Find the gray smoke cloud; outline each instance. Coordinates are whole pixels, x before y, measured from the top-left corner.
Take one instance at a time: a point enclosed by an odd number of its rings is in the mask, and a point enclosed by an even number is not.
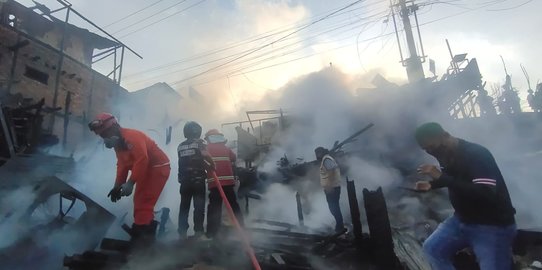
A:
[[[265,172],[272,172],[276,167],[276,161],[286,154],[292,161],[299,156],[304,161],[312,161],[314,147],[321,145],[330,147],[334,141],[343,139],[369,122],[375,122],[375,127],[362,136],[347,149],[356,152],[355,156],[348,159],[346,163],[350,169],[347,174],[352,179],[356,180],[358,195],[363,187],[371,189],[382,186],[389,191],[393,190],[399,185],[412,187],[416,178],[414,174],[416,167],[423,163],[437,164],[436,160],[419,149],[414,141],[413,134],[414,129],[423,122],[434,121],[440,122],[452,135],[484,145],[493,153],[503,173],[514,204],[517,210],[517,220],[520,228],[540,228],[542,216],[531,207],[536,201],[539,184],[535,168],[540,159],[536,140],[526,134],[518,118],[452,119],[448,114],[445,94],[425,92],[425,85],[412,85],[400,88],[370,89],[361,90],[354,94],[356,89],[366,87],[366,85],[352,85],[353,79],[334,68],[328,68],[296,79],[283,88],[267,96],[258,107],[285,109],[295,124],[276,138],[275,145],[259,166]],[[280,212],[274,210],[275,206],[265,205],[272,209],[272,214],[267,217],[294,221],[295,213],[293,194],[273,188],[268,192],[275,192],[284,196],[275,195],[275,201],[290,202]],[[325,200],[309,200],[312,209],[326,209]],[[317,179],[310,179],[314,184],[308,196],[318,198]],[[342,199],[343,215],[348,216],[346,197],[343,192]],[[421,202],[411,201],[412,206],[422,213],[424,207]],[[330,221],[329,216],[320,218],[316,223],[329,225]],[[439,201],[437,208],[451,207],[446,199]],[[427,217],[419,216],[418,220],[422,221]],[[407,175],[412,175],[411,180],[407,180]],[[391,201],[392,206],[398,202]]]
[[[405,176],[414,172],[416,167],[423,162],[437,163],[417,147],[411,133],[417,125],[425,121],[438,121],[454,135],[486,146],[493,152],[507,182],[517,213],[519,228],[539,228],[542,221],[542,215],[533,209],[538,197],[539,183],[535,168],[541,159],[535,148],[536,140],[528,139],[513,121],[494,121],[490,119],[483,125],[471,120],[452,120],[447,116],[442,104],[414,88],[396,88],[355,91],[359,88],[368,88],[370,79],[363,77],[352,78],[336,68],[328,68],[293,80],[282,88],[267,94],[262,101],[247,109],[283,109],[293,122],[291,127],[274,138],[274,147],[258,164],[259,170],[278,177],[276,162],[285,155],[292,161],[310,161],[314,159],[314,147],[319,146],[331,147],[335,141],[344,139],[370,122],[376,123],[374,127],[345,149],[355,154],[344,161],[349,170],[343,174],[354,180],[360,202],[362,188],[375,189],[381,185],[388,194],[400,185],[412,185]],[[297,224],[297,217],[295,193],[301,191],[306,225],[312,230],[319,232],[329,230],[335,223],[330,214],[316,174],[299,179],[290,185],[274,184],[269,186],[261,201],[252,201],[250,218],[260,218]],[[110,202],[106,195],[114,182],[116,168],[114,152],[105,148],[97,137],[92,137],[88,143],[80,145],[74,156],[77,162],[76,174],[67,181],[118,217],[126,216],[125,222],[130,224],[132,220],[132,197],[124,198],[116,204]],[[179,185],[176,180],[177,170],[176,146],[182,141],[182,123],[173,128],[172,144],[165,145],[165,130],[166,124],[147,117],[141,117],[132,110],[129,115],[129,103],[118,108],[121,113],[121,125],[142,130],[154,139],[171,159],[171,175],[157,204],[155,210],[165,207],[171,208],[171,222],[169,226],[169,239],[177,238],[175,234],[179,201]],[[216,115],[220,110],[207,107],[208,103],[193,104],[182,101],[185,106],[181,106],[176,114],[170,113],[170,119],[188,119],[200,121],[205,129],[218,127],[224,118]],[[390,215],[403,215],[397,219],[410,224],[425,220],[427,199],[399,198],[389,195],[388,208],[403,206],[398,213],[391,211]],[[119,230],[119,224],[115,222],[107,236],[115,238],[127,239],[127,235]],[[346,221],[350,220],[346,192],[343,187],[341,206]],[[156,105],[152,115],[163,115],[163,109]],[[17,239],[3,238],[1,244],[6,246]],[[449,207],[447,199],[440,199],[437,204]],[[5,232],[8,225],[1,224],[0,231]],[[15,195],[3,200],[17,200]],[[235,140],[229,135],[230,141]]]
[[[285,155],[294,163],[315,160],[314,150],[317,146],[332,147],[334,142],[343,140],[373,120],[365,115],[358,113],[356,108],[363,99],[354,95],[355,89],[360,86],[358,83],[369,80],[365,78],[352,78],[335,68],[328,68],[296,79],[277,91],[269,94],[257,107],[276,109],[280,108],[287,112],[291,124],[287,130],[276,136],[272,150],[259,162],[258,171],[272,174],[276,179],[281,177],[277,172],[276,162]],[[313,174],[297,180],[289,186],[272,185],[263,197],[272,199],[257,206],[257,212],[271,220],[281,220],[295,224],[297,223],[297,212],[295,206],[295,192],[299,191],[303,196],[303,208],[305,212],[305,224],[321,230],[334,227],[334,220],[329,212],[323,192],[320,187],[318,174]],[[359,199],[363,188],[374,189],[380,186],[390,188],[401,180],[400,173],[384,161],[373,155],[359,145],[364,145],[367,137],[374,138],[379,122],[376,127],[362,135],[358,142],[347,146],[345,150],[356,152],[353,156],[347,158],[344,165],[350,169],[342,174],[355,182]],[[341,196],[341,206],[343,214],[348,221],[349,210],[345,187]],[[389,145],[370,139],[371,143],[388,152]]]

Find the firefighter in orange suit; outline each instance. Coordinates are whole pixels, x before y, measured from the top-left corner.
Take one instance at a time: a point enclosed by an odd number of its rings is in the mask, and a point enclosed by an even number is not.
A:
[[[89,125],[90,130],[102,137],[107,148],[113,148],[117,157],[117,173],[115,183],[108,195],[113,203],[117,201],[122,197],[131,195],[135,185],[134,201],[134,221],[131,231],[132,241],[142,240],[146,243],[153,242],[155,238],[155,234],[158,222],[154,220],[154,207],[165,185],[170,173],[170,163],[168,158],[152,139],[140,131],[121,127],[115,117],[108,113],[100,113]],[[128,175],[131,170],[129,179]]]
[[[227,141],[224,136],[217,129],[210,129],[205,135],[205,139],[208,143],[207,150],[212,157],[215,164],[215,172],[226,196],[228,201],[232,208],[240,224],[243,225],[243,216],[239,205],[236,199],[235,188],[235,167],[236,155],[225,145]],[[209,198],[207,228],[207,236],[211,238],[215,237],[220,227],[222,212],[222,200],[216,182],[210,174],[208,177]]]

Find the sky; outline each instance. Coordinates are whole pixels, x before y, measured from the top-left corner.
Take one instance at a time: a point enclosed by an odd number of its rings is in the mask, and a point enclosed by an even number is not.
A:
[[[354,77],[363,77],[358,87],[372,87],[369,80],[378,72],[389,80],[401,84],[406,83],[406,72],[399,61],[400,55],[388,1],[382,0],[345,1],[299,0],[72,0],[73,7],[141,55],[143,60],[127,52],[123,69],[122,85],[132,92],[158,82],[166,82],[185,96],[190,85],[203,95],[224,97],[221,105],[224,109],[239,112],[261,99],[270,91],[275,91],[298,77],[332,66]],[[542,76],[539,28],[542,24],[542,19],[538,14],[542,7],[541,0],[417,0],[421,37],[425,56],[436,61],[436,75],[445,73],[451,58],[444,40],[448,39],[454,54],[467,53],[469,58],[477,58],[484,80],[490,85],[504,83],[505,74],[500,56],[505,60],[508,72],[522,99],[526,98],[528,86],[520,65],[524,65],[529,74],[532,89]],[[93,67],[107,74],[113,66],[109,61],[102,61]],[[96,32],[92,27],[75,17],[71,23]],[[40,1],[52,9],[59,7],[59,3],[53,0]],[[404,54],[406,54],[404,34],[400,31],[399,38]],[[20,0],[24,5],[33,6],[31,0]],[[426,76],[430,75],[427,61],[424,66]],[[62,12],[57,12],[56,17],[63,17]],[[398,29],[403,27],[398,21]]]

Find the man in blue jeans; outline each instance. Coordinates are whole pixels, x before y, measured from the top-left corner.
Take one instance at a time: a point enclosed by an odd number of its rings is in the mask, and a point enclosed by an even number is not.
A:
[[[450,201],[455,211],[453,216],[445,220],[425,242],[423,246],[424,251],[433,269],[440,270],[454,269],[453,258],[458,251],[471,246],[477,258],[481,270],[510,270],[512,266],[512,244],[516,233],[515,214],[504,179],[491,153],[483,146],[453,137],[437,123],[426,123],[417,128],[415,136],[419,146],[439,161],[440,167],[425,164],[418,167],[418,173],[430,177],[432,181],[420,181],[416,183],[416,190],[427,191],[444,187],[448,188]]]
[[[336,221],[335,230],[336,233],[342,232],[346,229],[344,226],[343,218],[340,207],[341,179],[340,169],[335,159],[330,155],[329,150],[323,147],[317,147],[315,150],[315,154],[320,166],[320,182],[325,194],[329,209]]]

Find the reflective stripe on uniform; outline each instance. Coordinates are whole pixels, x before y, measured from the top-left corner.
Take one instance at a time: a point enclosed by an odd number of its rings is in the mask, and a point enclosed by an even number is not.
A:
[[[166,163],[160,164],[152,166],[153,167],[157,167],[168,166],[171,164],[168,162]]]
[[[225,180],[223,181],[228,180],[235,180],[234,176],[218,176],[218,180],[220,181]],[[208,178],[208,181],[214,181],[214,178]]]
[[[230,158],[228,157],[212,157],[212,160],[215,161],[230,161]]]

